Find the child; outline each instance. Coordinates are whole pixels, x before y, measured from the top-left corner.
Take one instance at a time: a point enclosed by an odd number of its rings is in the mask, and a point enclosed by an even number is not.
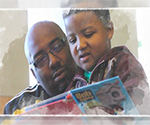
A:
[[[103,9],[105,10],[88,10],[81,10],[71,9],[68,13],[63,15],[65,25],[69,44],[72,56],[79,67],[81,67],[84,71],[84,75],[87,79],[87,81],[89,84],[116,76],[120,77],[125,87],[133,101],[135,105],[139,104],[140,106],[143,102],[143,97],[147,94],[145,93],[149,90],[147,81],[146,80],[146,76],[141,64],[139,62],[134,56],[128,49],[126,46],[119,46],[112,48],[111,47],[111,39],[113,36],[114,29],[113,28],[113,24],[111,21],[110,17],[109,10]]]

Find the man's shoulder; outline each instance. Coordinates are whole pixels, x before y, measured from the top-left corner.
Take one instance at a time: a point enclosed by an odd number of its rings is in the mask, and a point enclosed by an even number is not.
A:
[[[44,90],[40,85],[37,84],[33,86],[30,86],[26,88],[16,95],[8,102],[5,105],[4,113],[7,114],[13,114],[14,111],[18,109],[20,110],[25,107],[32,104],[36,103],[36,101],[40,100],[44,100],[47,96],[46,92]]]
[[[38,84],[37,84],[33,86],[29,86],[23,90],[14,97],[15,98],[22,96],[23,94],[27,94],[30,93],[30,94],[43,90],[43,88]]]
[[[19,100],[21,98],[31,95],[35,96],[39,93],[42,93],[40,92],[45,90],[39,85],[37,84],[33,86],[30,86],[26,88],[16,95],[7,103],[5,104],[7,105],[14,102]]]

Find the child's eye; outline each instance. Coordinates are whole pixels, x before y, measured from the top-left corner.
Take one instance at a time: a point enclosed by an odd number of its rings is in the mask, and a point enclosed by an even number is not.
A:
[[[86,35],[84,36],[88,38],[92,37],[95,32],[90,32],[83,34]]]

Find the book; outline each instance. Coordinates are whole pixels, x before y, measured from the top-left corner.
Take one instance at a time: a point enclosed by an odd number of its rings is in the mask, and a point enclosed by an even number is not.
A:
[[[118,76],[111,78],[86,86],[72,90],[70,92],[73,98],[83,113],[84,114],[99,114],[99,115],[103,114],[102,110],[110,114],[118,115],[116,114],[123,115],[138,115],[139,113],[134,104],[128,93],[125,88],[122,82]]]
[[[107,114],[118,115],[138,115],[139,113],[124,86],[118,75],[115,77],[111,78],[92,84],[78,88],[69,91],[43,101],[32,105],[27,107],[25,107],[25,113],[22,114],[77,114],[94,114],[103,115]]]

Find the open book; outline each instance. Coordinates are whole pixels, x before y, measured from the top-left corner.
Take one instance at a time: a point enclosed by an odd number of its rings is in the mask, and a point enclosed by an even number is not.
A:
[[[118,76],[108,79],[89,85],[80,88],[74,89],[68,92],[59,95],[48,99],[33,105],[26,107],[25,110],[26,112],[23,114],[96,114],[101,115],[104,113],[113,114],[117,115],[118,114],[137,115],[139,114],[135,106],[127,92],[123,84]]]

